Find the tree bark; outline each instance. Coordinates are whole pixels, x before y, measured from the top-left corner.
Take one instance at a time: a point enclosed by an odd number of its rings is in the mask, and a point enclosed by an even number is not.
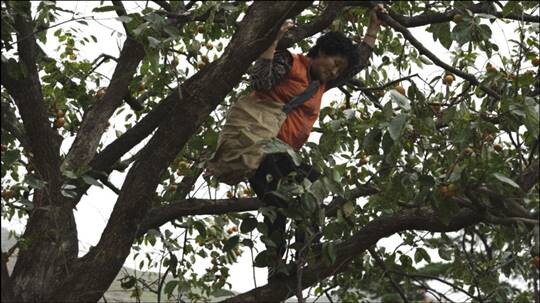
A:
[[[310,2],[255,2],[248,10],[244,19],[240,24],[238,30],[233,36],[222,57],[189,79],[181,86],[182,98],[175,101],[172,116],[164,121],[141,154],[141,159],[136,161],[127,176],[120,195],[99,243],[89,253],[74,264],[73,270],[65,278],[63,287],[58,289],[50,299],[54,301],[97,301],[110,284],[128,256],[139,226],[147,212],[156,187],[160,180],[160,176],[191,136],[206,119],[210,113],[237,84],[248,67],[271,42],[285,19],[299,14]]]

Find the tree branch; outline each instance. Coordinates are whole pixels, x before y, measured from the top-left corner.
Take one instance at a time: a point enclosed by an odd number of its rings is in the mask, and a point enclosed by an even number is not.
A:
[[[66,275],[63,281],[65,286],[51,297],[51,301],[97,301],[108,287],[121,267],[129,253],[139,227],[150,207],[152,198],[161,176],[170,163],[208,116],[231,90],[237,85],[252,62],[269,46],[276,35],[283,21],[300,13],[311,2],[282,2],[255,2],[251,5],[220,59],[214,61],[181,85],[182,99],[179,94],[173,102],[172,115],[164,120],[154,136],[143,150],[140,159],[134,163],[126,178],[108,223],[98,244],[74,265],[70,274]],[[82,279],[87,283],[78,283]]]
[[[368,223],[350,239],[335,245],[336,261],[331,265],[326,265],[322,262],[313,262],[314,265],[304,269],[302,284],[304,289],[331,275],[346,271],[346,266],[354,256],[361,254],[370,247],[376,244],[378,240],[396,233],[407,230],[421,230],[435,232],[444,232],[455,231],[479,223],[481,218],[478,214],[466,209],[460,211],[446,224],[440,221],[432,209],[424,208],[418,210],[409,210],[393,215],[380,217]],[[293,295],[296,291],[296,276],[293,275],[228,299],[221,302],[247,302],[278,301],[283,300]]]
[[[407,28],[402,25],[388,15],[382,13],[379,17],[390,26],[396,30],[403,34],[404,38],[408,40],[420,53],[426,56],[430,59],[437,65],[450,72],[468,81],[472,84],[480,87],[484,91],[491,96],[498,100],[501,98],[499,94],[491,89],[482,84],[473,76],[447,64],[441,60],[431,52],[412,35]]]
[[[190,215],[216,215],[235,212],[254,211],[265,205],[257,198],[241,198],[239,199],[220,199],[216,200],[202,199],[188,199],[172,203],[168,205],[154,208],[149,211],[145,218],[141,223],[137,232],[137,237],[144,235],[149,229],[155,229],[169,221]]]
[[[277,48],[280,49],[285,49],[290,47],[294,44],[305,39],[306,38],[320,32],[324,29],[330,26],[332,22],[338,15],[341,10],[345,7],[346,1],[329,1],[325,10],[318,17],[313,19],[313,21],[307,24],[301,25],[288,31],[284,36],[279,42]]]
[[[7,258],[5,258],[2,254],[1,263],[1,302],[12,303],[21,302],[20,298],[16,297],[14,292],[12,282],[8,272],[7,265]]]
[[[505,16],[494,8],[490,2],[481,2],[462,8],[453,8],[443,13],[432,11],[409,17],[410,16],[405,16],[396,12],[390,8],[388,10],[389,15],[398,22],[407,28],[423,26],[433,24],[448,22],[452,21],[456,14],[465,14],[464,9],[467,9],[476,14],[480,13],[489,14],[501,19],[510,19],[514,20],[538,23],[540,20],[538,16],[526,14],[520,15],[521,14],[510,13]],[[347,2],[347,6],[360,6],[370,8],[374,6],[374,1],[352,1]],[[369,5],[370,2],[373,5]]]
[[[76,138],[66,158],[65,162],[71,170],[88,164],[94,156],[101,137],[107,126],[107,122],[128,92],[128,86],[140,62],[143,58],[145,54],[143,46],[138,42],[128,37],[125,41],[116,67],[109,85],[103,98],[91,108],[87,111]]]

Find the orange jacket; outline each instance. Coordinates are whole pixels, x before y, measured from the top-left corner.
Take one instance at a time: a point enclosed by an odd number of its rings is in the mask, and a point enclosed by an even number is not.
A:
[[[278,138],[291,146],[298,151],[307,140],[318,117],[320,111],[322,95],[325,91],[325,85],[321,84],[318,89],[311,98],[288,114],[287,117],[278,134]],[[268,91],[254,91],[251,95],[261,98],[270,98],[284,103],[288,103],[293,98],[304,91],[309,86],[309,72],[310,58],[300,54],[292,54],[292,65],[290,71],[283,80]]]

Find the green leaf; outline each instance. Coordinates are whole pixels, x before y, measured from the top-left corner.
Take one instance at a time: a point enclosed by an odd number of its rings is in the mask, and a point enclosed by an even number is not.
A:
[[[36,189],[41,189],[45,187],[47,183],[47,182],[33,177],[32,175],[27,175],[25,179],[25,182],[28,183],[29,186]]]
[[[178,285],[178,281],[176,280],[170,280],[172,281],[168,281],[164,288],[164,293],[169,295],[172,294],[172,293],[177,286]]]
[[[269,254],[267,250],[264,250],[255,257],[254,264],[255,267],[267,267],[269,263],[270,259],[270,258]]]
[[[410,104],[410,100],[405,96],[398,92],[394,89],[393,88],[390,92],[391,99],[402,109],[406,111],[409,111],[411,108]]]
[[[226,240],[223,250],[225,251],[229,251],[231,250],[238,245],[239,241],[239,236],[237,235]]]
[[[115,6],[113,5],[111,6],[106,6],[98,7],[93,9],[92,12],[104,12],[113,11],[115,10]]]
[[[158,48],[161,43],[161,41],[151,36],[150,36],[147,38],[149,42],[149,46],[152,48]]]
[[[400,138],[408,117],[405,115],[401,114],[397,116],[390,122],[390,124],[388,130],[391,137],[394,141],[398,141]]]
[[[448,180],[448,182],[453,182],[458,181],[461,177],[462,171],[464,170],[465,166],[457,164],[456,164]]]
[[[500,181],[518,189],[520,189],[520,186],[511,179],[499,173],[493,173],[493,176],[499,180]]]
[[[3,163],[4,161],[3,165],[10,166],[17,161],[20,157],[20,152],[17,150],[9,150],[4,152],[3,151],[2,157]]]
[[[237,295],[233,292],[225,289],[217,289],[211,293],[211,296],[216,297],[221,297],[232,296]]]
[[[324,243],[323,246],[323,254],[324,258],[328,260],[330,264],[333,264],[335,262],[336,258],[336,252],[333,244],[331,243]]]
[[[243,233],[247,233],[252,231],[256,227],[258,222],[255,218],[251,217],[246,217],[242,222],[240,226],[240,231]]]
[[[412,261],[410,257],[406,255],[401,255],[399,259],[402,266],[404,267],[408,267],[412,265]]]
[[[447,49],[451,49],[450,48],[452,41],[449,22],[442,22],[444,23],[439,23],[430,25],[426,30],[433,33],[433,40],[435,41],[439,40],[442,45]]]
[[[118,16],[117,19],[122,22],[124,23],[128,23],[132,21],[133,19],[133,17],[129,16]]]
[[[92,177],[88,175],[83,175],[82,178],[84,182],[90,185],[99,186],[97,187],[103,188],[103,185],[95,179]]]
[[[424,248],[417,248],[415,254],[414,259],[415,257],[415,262],[418,263],[422,261],[422,260],[426,260],[427,262],[431,262],[431,259],[429,255]]]
[[[438,249],[438,253],[441,258],[445,260],[451,260],[452,256],[452,252],[449,250],[442,247],[439,247]]]

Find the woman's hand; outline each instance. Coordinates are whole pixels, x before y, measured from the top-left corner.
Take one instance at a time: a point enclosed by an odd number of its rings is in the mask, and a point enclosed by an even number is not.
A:
[[[386,26],[386,23],[383,21],[378,18],[377,13],[382,13],[387,14],[387,12],[385,8],[384,8],[382,4],[377,4],[370,12],[370,18],[368,28],[379,28],[381,25]]]
[[[278,41],[282,39],[282,38],[285,34],[290,28],[294,27],[294,23],[292,19],[287,19],[283,24],[280,29],[276,38],[276,41]]]

